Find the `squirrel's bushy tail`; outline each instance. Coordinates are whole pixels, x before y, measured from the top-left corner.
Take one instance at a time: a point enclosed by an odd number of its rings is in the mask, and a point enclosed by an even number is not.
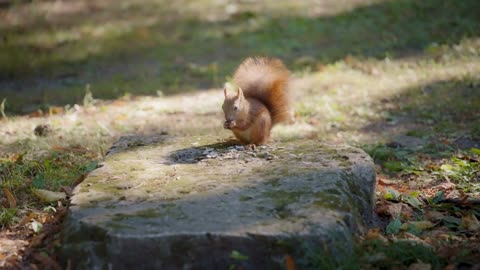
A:
[[[271,114],[273,124],[290,120],[290,111],[289,96],[287,89],[290,73],[281,60],[272,58],[260,57],[250,57],[243,61],[234,74],[234,81],[236,85],[242,89],[246,98],[250,98],[257,99],[265,105]]]

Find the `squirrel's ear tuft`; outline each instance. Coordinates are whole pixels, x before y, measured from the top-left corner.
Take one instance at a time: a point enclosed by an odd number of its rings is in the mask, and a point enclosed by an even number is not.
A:
[[[239,87],[237,91],[237,96],[238,98],[242,97],[243,99],[243,90]]]
[[[228,89],[224,88],[224,96],[227,97],[227,90]]]

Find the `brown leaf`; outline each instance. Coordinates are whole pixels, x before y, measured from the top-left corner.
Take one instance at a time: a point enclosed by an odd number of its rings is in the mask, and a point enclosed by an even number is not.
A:
[[[369,229],[365,235],[365,240],[368,240],[377,239],[380,234],[380,229],[378,228],[371,228],[373,229]]]
[[[380,240],[385,243],[389,241],[380,233],[380,229],[378,228],[371,228],[373,229],[369,229],[369,230],[366,234],[364,238],[366,240]]]
[[[434,238],[441,238],[450,233],[450,229],[449,229],[446,227],[437,227],[433,229],[432,229],[429,234]]]
[[[423,240],[417,236],[408,232],[402,232],[400,235],[402,240],[403,239],[408,240],[421,243],[427,245],[429,245],[423,241],[425,240]]]
[[[440,212],[431,210],[427,211],[426,211],[424,216],[427,220],[435,222],[438,221],[442,220],[444,218],[444,214]]]
[[[19,256],[18,256],[25,248],[28,243],[24,240],[13,239],[8,239],[4,237],[0,237],[0,269],[18,269],[9,267],[14,265],[17,263]]]
[[[69,196],[71,196],[73,191],[72,187],[66,186],[62,186],[61,185],[60,190],[64,192]]]
[[[39,216],[38,214],[37,221],[38,221],[43,224],[47,223],[48,222],[50,218],[48,218],[52,215],[44,214],[40,214]]]
[[[396,204],[392,204],[388,205],[387,210],[391,217],[396,218],[398,218],[402,212],[402,204],[400,204],[394,203]]]
[[[453,183],[449,182],[445,182],[443,183],[438,185],[433,188],[435,188],[439,190],[447,190],[455,188],[457,186]]]
[[[444,258],[447,259],[455,257],[457,254],[458,256],[458,248],[451,246],[442,246],[438,248],[437,253],[440,258]],[[457,269],[456,267],[450,268],[447,265],[447,267],[443,269]]]
[[[51,258],[47,256],[43,255],[39,253],[34,253],[33,256],[33,258],[41,264],[43,269],[49,269],[60,270],[62,269],[58,263]]]
[[[38,246],[42,245],[42,244],[44,240],[47,236],[50,233],[45,231],[35,236],[31,241],[29,245],[32,248],[38,247]]]
[[[410,227],[408,226],[413,226],[415,229],[423,231],[423,230],[430,229],[434,227],[434,225],[432,222],[428,221],[410,221],[403,224],[402,224],[401,228],[402,230],[406,230]]]
[[[26,216],[19,222],[18,226],[23,226],[28,223],[37,216],[36,215],[34,212],[32,212],[27,216]]]
[[[376,213],[381,216],[388,216],[391,214],[388,211],[388,204],[385,203],[385,201],[382,202],[385,204],[378,205],[375,209]]]
[[[414,213],[414,212],[413,208],[409,205],[404,203],[401,203],[402,208],[401,213],[401,215],[404,219],[409,220],[410,220]]]
[[[379,185],[380,184],[388,186],[397,185],[398,185],[398,181],[394,180],[392,180],[385,178],[378,178]]]
[[[3,190],[6,196],[9,203],[10,208],[15,208],[17,205],[16,200],[13,195],[10,191],[10,190],[4,187]]]
[[[287,254],[285,255],[286,269],[287,270],[295,270],[297,269],[294,261],[291,255]]]
[[[17,164],[23,161],[23,159],[26,153],[24,152],[25,153],[16,154],[14,155],[13,160],[16,164]]]
[[[44,114],[42,110],[38,110],[33,112],[29,114],[27,115],[32,118],[37,117],[42,117]]]
[[[472,231],[480,231],[480,221],[477,219],[475,215],[470,213],[470,214],[467,215],[462,217],[461,226],[466,229]]]

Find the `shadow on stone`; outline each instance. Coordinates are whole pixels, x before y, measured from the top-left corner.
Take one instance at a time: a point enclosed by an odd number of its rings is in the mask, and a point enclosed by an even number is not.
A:
[[[169,160],[170,160],[172,164],[181,163],[179,164],[190,163],[197,163],[203,160],[211,158],[217,158],[221,153],[225,153],[231,145],[227,143],[215,143],[212,144],[197,146],[176,150],[172,152],[169,156]]]

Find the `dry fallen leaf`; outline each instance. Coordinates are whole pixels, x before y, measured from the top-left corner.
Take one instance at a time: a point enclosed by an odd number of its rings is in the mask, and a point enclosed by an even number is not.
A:
[[[432,222],[428,221],[410,221],[403,224],[402,223],[401,229],[404,230],[408,230],[409,227],[412,226],[416,229],[419,230],[424,230],[429,229],[434,227],[434,225]]]
[[[443,183],[438,185],[434,187],[435,189],[440,190],[447,190],[455,188],[457,186],[453,183],[449,182],[445,182]]]
[[[480,222],[476,217],[474,214],[471,213],[467,215],[462,217],[461,226],[466,229],[472,231],[480,231]]]
[[[26,216],[19,222],[18,226],[23,226],[28,223],[33,219],[36,217],[36,213],[32,212],[27,216]]]
[[[15,208],[17,204],[16,201],[16,200],[13,195],[10,191],[9,189],[5,188],[3,188],[3,190],[6,196],[9,203],[10,208]]]
[[[17,260],[19,253],[20,253],[24,250],[28,243],[27,241],[23,240],[15,240],[7,239],[3,237],[0,237],[0,269],[10,269],[12,268],[8,266],[12,266]],[[13,268],[11,269],[15,269],[17,268]]]
[[[438,221],[442,220],[444,218],[444,214],[440,212],[436,211],[426,211],[424,216],[427,220],[435,222]]]
[[[380,229],[378,228],[372,228],[371,230],[370,228],[364,237],[365,240],[379,240],[385,243],[389,241],[380,233]]]
[[[30,248],[34,248],[38,247],[42,245],[45,239],[48,235],[49,232],[48,231],[44,231],[34,236],[32,240],[30,242],[29,246]]]
[[[387,210],[391,217],[396,218],[400,217],[400,215],[402,212],[402,205],[398,203],[393,203],[395,204],[389,204],[387,208]]]
[[[378,180],[379,184],[385,185],[388,186],[394,185],[398,185],[399,181],[394,180],[390,180],[386,178],[379,177]]]
[[[287,254],[285,255],[286,269],[287,270],[296,270],[295,262],[294,261],[291,255]]]
[[[62,192],[55,192],[47,190],[41,189],[33,189],[32,191],[35,196],[36,196],[43,201],[48,202],[54,202],[65,199],[66,198],[66,194]]]
[[[411,233],[407,232],[403,232],[399,235],[399,239],[406,240],[417,243],[427,246],[430,244],[423,239]]]
[[[44,269],[49,269],[60,270],[62,269],[58,263],[48,256],[43,253],[34,253],[33,256],[34,259],[42,265]]]
[[[64,192],[69,196],[71,196],[73,191],[73,189],[71,187],[67,186],[62,186],[61,185],[60,190]]]
[[[28,115],[28,116],[33,118],[34,117],[42,117],[44,114],[42,110],[38,110],[33,112],[29,114]]]

